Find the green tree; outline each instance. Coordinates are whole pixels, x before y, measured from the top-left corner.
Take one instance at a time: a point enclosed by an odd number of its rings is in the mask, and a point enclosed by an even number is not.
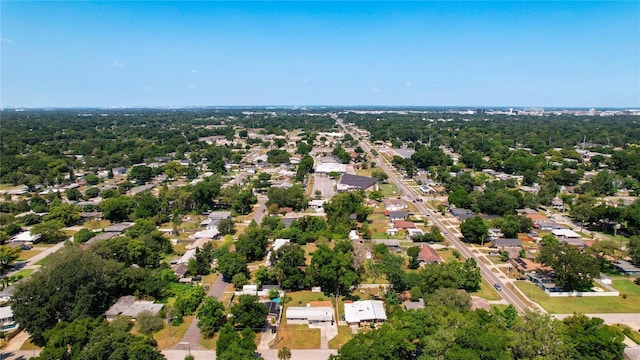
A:
[[[46,221],[58,221],[62,222],[66,226],[70,226],[74,224],[81,218],[80,215],[81,211],[80,208],[75,205],[65,203],[61,203],[56,205],[50,205],[49,213],[42,218]]]
[[[142,334],[149,335],[155,332],[160,330],[164,327],[164,323],[162,319],[150,311],[146,310],[138,314],[136,318],[136,322],[139,330]]]
[[[233,210],[242,215],[246,215],[250,213],[252,209],[253,205],[257,203],[257,198],[250,189],[246,189],[239,192],[233,202],[232,207]]]
[[[640,265],[640,236],[632,236],[629,241],[628,247],[629,251],[629,255],[634,263],[635,264]]]
[[[256,330],[261,329],[265,321],[268,311],[265,305],[260,302],[258,296],[246,295],[240,295],[238,298],[238,302],[231,307],[230,312],[233,316],[233,322],[237,328],[248,328]]]
[[[538,260],[542,263],[553,268],[556,278],[555,283],[567,291],[587,291],[591,289],[592,285],[592,279],[598,275],[600,268],[597,260],[593,257],[563,242],[542,246]]]
[[[123,196],[118,197],[110,198],[103,201],[100,205],[104,218],[111,221],[115,222],[119,222],[127,220],[134,206],[133,200],[131,198]]]
[[[81,228],[79,231],[74,234],[74,242],[78,244],[82,244],[86,242],[90,239],[95,236],[94,232],[90,230],[85,228]]]
[[[475,216],[467,219],[460,225],[460,229],[462,234],[467,241],[474,243],[483,244],[488,235],[488,228],[484,221],[479,216]]]
[[[20,253],[21,251],[19,247],[0,246],[0,273],[1,273],[10,268],[15,261],[20,257]]]
[[[290,360],[292,355],[291,354],[291,350],[287,347],[286,346],[281,348],[278,351],[278,359],[281,360]]]
[[[52,221],[48,221],[34,225],[31,230],[31,234],[38,234],[41,236],[39,241],[50,244],[65,241],[67,237],[61,230],[64,226],[63,222],[53,220]]]
[[[119,295],[119,286],[118,282],[121,277],[122,268],[119,264],[105,260],[89,251],[81,250],[75,247],[66,247],[50,256],[50,262],[38,272],[33,273],[31,277],[26,281],[17,285],[12,301],[12,307],[16,321],[31,335],[35,344],[44,345],[45,341],[43,335],[45,331],[52,328],[60,321],[70,321],[105,311]]]
[[[222,274],[225,281],[231,281],[232,277],[236,274],[241,273],[248,274],[247,264],[246,258],[242,255],[234,252],[230,252],[226,251],[219,258],[218,266],[218,270]]]
[[[573,353],[570,354],[572,358],[599,359],[622,359],[624,347],[624,335],[620,329],[612,326],[605,325],[603,320],[599,318],[590,318],[581,314],[576,314],[567,318],[562,321],[566,327],[565,332],[570,338],[573,346]]]
[[[236,230],[235,227],[235,223],[233,219],[222,219],[218,225],[218,228],[222,236],[227,235],[231,235],[235,234]]]
[[[215,333],[226,321],[226,316],[224,304],[213,297],[206,297],[197,311],[198,325],[204,338],[212,338]]]
[[[359,276],[357,271],[354,267],[351,259],[353,248],[350,242],[345,240],[337,242],[333,250],[324,244],[319,245],[317,250],[313,253],[311,263],[307,270],[315,285],[321,286],[322,290],[325,294],[346,294],[352,286],[357,285],[359,281]]]
[[[73,201],[78,201],[81,197],[82,195],[79,190],[75,189],[67,189],[66,191],[65,189],[65,194],[68,200]]]
[[[132,167],[129,172],[128,176],[128,180],[133,181],[131,182],[145,183],[149,181],[153,178],[154,172],[153,174],[153,169],[145,165],[138,165]]]

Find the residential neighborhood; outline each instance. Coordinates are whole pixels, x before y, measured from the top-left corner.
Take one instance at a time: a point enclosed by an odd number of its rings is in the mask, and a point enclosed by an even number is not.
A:
[[[251,343],[247,353],[274,354],[282,349],[323,351],[345,357],[400,322],[423,321],[436,329],[445,320],[438,307],[448,307],[472,323],[477,315],[499,323],[513,314],[525,324],[542,315],[550,328],[557,320],[572,326],[570,315],[600,318],[591,314],[617,314],[597,326],[613,334],[613,359],[640,340],[640,280],[637,199],[639,179],[613,172],[615,151],[634,153],[635,149],[610,149],[597,145],[587,153],[585,143],[535,154],[524,143],[505,147],[500,163],[452,140],[437,145],[383,133],[371,116],[408,116],[397,112],[385,114],[349,111],[318,111],[312,114],[285,111],[267,112],[255,109],[225,114],[198,114],[185,129],[189,142],[169,147],[143,142],[149,148],[138,153],[132,142],[129,154],[104,162],[89,149],[70,147],[63,156],[68,162],[44,175],[3,177],[1,211],[3,244],[0,320],[3,351],[65,351],[50,336],[70,324],[95,331],[122,323],[133,344],[139,336],[154,340],[150,347],[160,359],[181,351],[223,354]],[[171,131],[171,122],[145,117],[160,137]],[[102,131],[71,123],[102,142]],[[84,324],[80,314],[107,322]],[[529,163],[560,164],[540,171]],[[18,131],[16,116],[3,131]],[[104,117],[120,121],[124,114],[108,112]],[[466,114],[446,114],[457,118],[464,130]],[[612,188],[600,194],[602,183]],[[460,349],[474,348],[459,342]]]

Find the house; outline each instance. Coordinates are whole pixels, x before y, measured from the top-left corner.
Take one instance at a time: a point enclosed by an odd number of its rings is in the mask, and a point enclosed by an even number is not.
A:
[[[373,239],[372,242],[374,245],[383,244],[389,248],[399,249],[400,247],[400,240],[392,239]]]
[[[550,232],[559,239],[576,239],[580,238],[580,235],[569,229],[555,229]]]
[[[14,321],[13,312],[10,306],[6,306],[4,307],[0,307],[0,332],[5,333],[12,331],[18,328],[19,325]]]
[[[362,325],[365,323],[378,323],[385,322],[387,319],[386,313],[383,302],[379,300],[367,300],[363,301],[345,302],[344,307],[344,313],[345,321],[350,325]]]
[[[100,242],[100,241],[110,239],[120,235],[122,234],[119,232],[105,232],[103,233],[93,237],[84,244],[89,245]]]
[[[127,171],[128,170],[124,167],[116,167],[112,169],[112,173],[115,175],[125,175]]]
[[[257,295],[258,291],[258,285],[253,284],[249,284],[247,285],[243,285],[242,290],[239,295]]]
[[[126,193],[129,195],[133,196],[148,191],[152,189],[157,185],[153,184],[147,184],[145,185],[137,186],[133,188],[132,188]]]
[[[404,200],[400,199],[391,199],[385,198],[384,200],[383,198],[383,203],[387,211],[398,211],[403,210],[408,208],[407,204]]]
[[[273,301],[270,300],[263,303],[267,309],[268,310],[267,317],[268,320],[273,319],[273,322],[276,323],[279,321],[281,309],[280,303]]]
[[[209,227],[204,230],[199,231],[189,237],[193,238],[191,239],[197,240],[203,238],[213,239],[218,237],[219,233],[219,231],[217,227]]]
[[[24,231],[14,236],[9,242],[16,243],[20,242],[25,243],[35,243],[40,239],[41,235],[39,234],[33,234],[32,235],[30,231]]]
[[[287,308],[285,317],[288,324],[305,324],[311,327],[318,327],[330,325],[334,324],[334,314],[332,306],[312,306],[308,303],[306,307],[289,307]]]
[[[111,232],[122,233],[126,230],[131,226],[134,224],[131,222],[122,222],[120,223],[116,223],[111,225],[104,229],[106,233],[107,232]]]
[[[324,205],[326,201],[327,200],[319,199],[314,199],[309,202],[309,208],[314,211],[319,213],[324,211]]]
[[[436,251],[428,245],[422,245],[419,253],[417,259],[421,264],[427,264],[438,263],[442,262],[442,258],[438,255]]]
[[[640,275],[640,267],[635,266],[635,265],[628,261],[623,260],[619,260],[613,264],[620,272],[626,275]]]
[[[552,200],[551,204],[553,208],[553,209],[560,210],[564,210],[564,204],[563,200],[557,197],[553,199]]]
[[[157,315],[161,310],[165,304],[156,304],[152,301],[136,301],[135,297],[131,295],[121,297],[121,298],[104,313],[108,321],[112,321],[118,316],[128,316],[135,320],[141,312],[148,311],[154,315]]]
[[[460,208],[454,208],[450,210],[453,215],[462,221],[464,221],[468,218],[475,216],[474,212],[468,209]]]
[[[391,229],[387,229],[385,233],[387,234],[385,235],[396,236],[398,233],[398,229],[394,228],[389,228]]]
[[[346,169],[346,165],[335,162],[329,162],[325,163],[318,163],[315,169],[315,173],[325,174],[336,173],[344,174],[347,170]]]
[[[416,226],[413,222],[409,221],[401,220],[394,220],[396,221],[392,221],[393,227],[397,229],[412,229],[416,228]]]
[[[413,301],[405,302],[404,306],[405,308],[405,310],[415,310],[424,309],[425,307],[424,301],[423,298],[419,298],[418,301]]]
[[[492,245],[491,247],[500,249],[511,248],[521,248],[522,246],[522,242],[520,239],[514,238],[499,238],[494,240]]]
[[[337,185],[337,191],[361,190],[365,190],[377,185],[378,179],[370,177],[354,175],[344,173]]]
[[[400,220],[404,220],[406,219],[408,215],[407,212],[403,211],[388,211],[387,213],[388,216],[391,221]]]
[[[406,228],[407,234],[407,236],[406,236],[408,240],[416,236],[420,236],[424,235],[424,233],[421,229],[415,228],[408,228],[407,230]]]
[[[540,229],[538,230],[548,231],[555,230],[564,229],[567,227],[565,226],[560,224],[555,221],[551,220],[537,220],[539,221],[534,221],[534,227]]]

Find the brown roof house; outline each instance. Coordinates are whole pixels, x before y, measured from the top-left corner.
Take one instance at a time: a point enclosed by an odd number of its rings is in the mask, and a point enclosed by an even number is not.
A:
[[[425,264],[438,263],[442,262],[442,258],[438,255],[436,251],[428,245],[422,245],[420,251],[418,255],[417,259],[420,263]]]

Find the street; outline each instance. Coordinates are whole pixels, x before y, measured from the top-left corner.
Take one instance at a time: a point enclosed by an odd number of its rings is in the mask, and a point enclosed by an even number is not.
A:
[[[512,305],[522,314],[525,310],[530,308],[516,296],[513,290],[503,284],[495,274],[491,272],[485,264],[456,236],[449,231],[442,221],[442,216],[434,209],[429,208],[426,202],[422,201],[413,203],[421,213],[428,216],[435,225],[440,228],[441,232],[454,248],[456,248],[464,258],[473,258],[476,262],[484,279],[491,284],[497,284],[501,286],[502,290],[498,292],[502,298]],[[401,177],[393,168],[391,164],[380,155],[374,156],[371,154],[372,146],[366,139],[360,139],[360,146],[375,159],[376,164],[389,175],[389,181],[394,183],[405,196],[411,201],[418,198],[422,199],[422,196],[403,182]],[[351,133],[346,127],[341,119],[338,119],[338,123],[346,133]],[[354,138],[358,138],[355,134],[351,134]]]

